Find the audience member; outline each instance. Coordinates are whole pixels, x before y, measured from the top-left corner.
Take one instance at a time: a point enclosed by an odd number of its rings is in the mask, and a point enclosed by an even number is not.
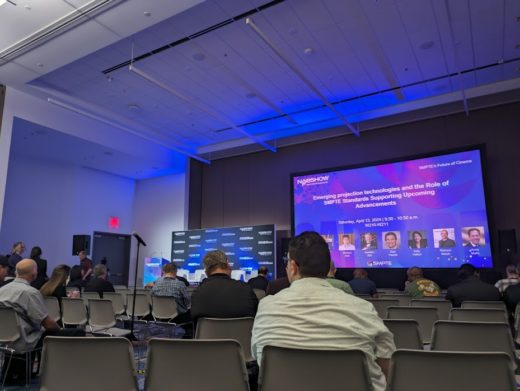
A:
[[[365,352],[373,391],[384,391],[386,387],[385,377],[388,372],[389,361],[395,349],[393,337],[380,318],[371,303],[351,295],[347,295],[330,285],[325,279],[329,270],[331,260],[328,245],[317,232],[304,232],[291,240],[289,247],[289,260],[287,266],[287,273],[291,286],[275,295],[266,297],[260,301],[259,308],[254,324],[252,335],[252,349],[253,355],[261,365],[262,351],[264,346],[271,345],[294,348],[342,350],[353,349],[360,349]]]
[[[80,265],[76,265],[71,268],[71,269],[69,277],[69,281],[67,285],[67,287],[76,287],[80,291],[86,287],[87,283],[82,277],[82,268]]]
[[[353,279],[349,281],[349,284],[355,294],[371,295],[373,297],[377,297],[377,290],[376,285],[373,281],[368,278],[368,274],[366,270],[358,268],[354,270],[353,275]]]
[[[414,298],[431,297],[437,297],[441,296],[441,291],[440,287],[436,283],[431,280],[424,278],[422,269],[418,267],[414,266],[407,270],[407,276],[408,278],[405,284],[405,293],[406,293]]]
[[[6,276],[7,276],[9,272],[10,267],[9,269],[8,257],[2,256],[0,256],[0,288],[13,280],[6,280]]]
[[[25,352],[41,345],[44,337],[48,335],[63,336],[85,336],[84,330],[78,329],[60,329],[58,325],[48,314],[47,308],[40,292],[29,285],[37,277],[37,265],[32,259],[24,259],[16,264],[16,277],[14,281],[0,288],[0,307],[11,308],[15,310],[19,316],[20,330],[19,338],[13,342],[8,344],[8,347],[12,348],[19,352]],[[11,374],[10,379],[16,380],[24,378],[25,370],[25,363],[21,360],[12,360],[10,372]],[[21,363],[20,367],[14,363]]]
[[[93,262],[87,256],[87,254],[85,250],[83,250],[78,253],[81,269],[82,267],[82,279],[89,281],[91,277],[91,275],[93,271]],[[108,272],[107,270],[107,274],[108,276]]]
[[[260,266],[258,270],[258,276],[249,279],[248,283],[253,289],[257,289],[261,290],[266,291],[269,283],[269,281],[267,277],[269,272],[267,267],[265,266]]]
[[[490,284],[484,282],[480,280],[480,273],[472,264],[466,263],[459,267],[458,276],[462,281],[449,287],[447,292],[446,299],[451,300],[453,307],[460,307],[464,301],[496,301],[500,300],[500,294],[497,288]]]
[[[349,284],[346,282],[342,280],[335,278],[336,270],[336,268],[333,261],[331,261],[330,264],[330,268],[326,279],[332,286],[345,292],[346,293],[350,294],[354,294],[354,293]]]
[[[14,276],[15,274],[16,264],[20,261],[22,260],[22,255],[25,250],[25,245],[24,243],[20,241],[21,242],[16,242],[13,246],[11,252],[11,254],[8,260],[10,268],[10,276]]]
[[[515,313],[516,307],[517,305],[520,301],[520,284],[510,285],[507,289],[506,288],[503,295],[504,301],[507,307],[508,311],[510,315],[514,315]]]
[[[510,286],[515,285],[520,281],[519,277],[518,269],[516,265],[508,265],[506,268],[506,278],[500,280],[496,282],[495,286],[499,291],[502,295],[504,293],[506,289]]]
[[[84,291],[87,292],[97,292],[103,299],[103,292],[115,292],[113,285],[107,279],[107,270],[105,265],[101,264],[97,264],[94,268],[93,272],[94,276],[88,283]]]
[[[42,252],[41,247],[36,246],[31,249],[30,258],[34,260],[37,265],[38,273],[36,279],[31,284],[34,288],[39,290],[48,279],[47,272],[47,261],[41,258]]]
[[[281,291],[282,290],[288,288],[290,285],[289,281],[287,277],[281,277],[276,279],[269,282],[266,291],[266,295],[274,295]]]
[[[55,267],[51,274],[50,279],[41,287],[40,291],[43,296],[52,296],[57,298],[61,302],[62,297],[67,297],[66,286],[66,282],[69,275],[71,269],[70,266],[62,264]]]
[[[166,263],[162,269],[162,276],[153,284],[152,291],[152,295],[157,296],[165,296],[174,298],[177,306],[178,315],[173,321],[177,323],[182,323],[189,322],[191,319],[189,310],[190,306],[190,298],[185,284],[177,278],[177,266],[173,263]]]
[[[189,282],[185,277],[177,275],[176,277],[177,279],[178,280],[184,283],[186,287],[190,286],[190,283]]]
[[[240,317],[254,317],[256,313],[258,304],[258,300],[251,287],[247,284],[237,280],[231,279],[231,269],[226,254],[219,250],[209,252],[204,256],[203,263],[207,277],[193,293],[191,299],[192,303],[191,310],[191,315],[194,321],[201,317],[229,318]]]

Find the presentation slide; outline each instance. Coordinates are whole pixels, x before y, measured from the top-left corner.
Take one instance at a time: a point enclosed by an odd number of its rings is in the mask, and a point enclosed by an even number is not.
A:
[[[193,272],[197,269],[204,269],[202,261],[207,251],[218,250],[224,251],[233,270],[241,270],[247,273],[258,270],[258,266],[266,266],[274,278],[275,266],[275,229],[274,224],[264,225],[204,229],[172,232],[172,261],[179,267]]]
[[[465,151],[359,168],[320,172],[309,175],[292,174],[293,196],[293,225],[295,234],[310,230],[319,232],[329,245],[332,257],[337,267],[352,268],[358,267],[403,268],[414,266],[429,268],[456,268],[465,263],[470,263],[478,267],[488,268],[493,266],[490,244],[482,171],[480,149]]]
[[[170,261],[166,259],[162,258],[144,258],[143,286],[150,282],[154,282],[161,276],[162,268],[165,264],[170,263]]]

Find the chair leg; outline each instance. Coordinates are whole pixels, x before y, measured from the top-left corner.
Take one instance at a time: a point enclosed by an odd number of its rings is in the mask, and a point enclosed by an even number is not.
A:
[[[1,387],[0,389],[3,390],[5,389],[5,384],[9,370],[13,356],[12,352],[9,356],[7,364],[5,368],[5,373],[3,373]],[[6,353],[4,351],[4,362]]]

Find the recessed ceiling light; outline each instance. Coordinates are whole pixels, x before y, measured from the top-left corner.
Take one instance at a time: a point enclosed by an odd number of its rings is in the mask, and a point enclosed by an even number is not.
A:
[[[148,17],[152,15],[153,14],[149,11],[145,11],[144,14],[144,15]]]
[[[419,45],[420,49],[425,50],[431,49],[434,45],[435,43],[432,41],[425,41],[427,42],[423,42],[420,46]]]
[[[113,81],[113,77],[109,75],[108,77],[107,75],[107,82],[109,82],[109,83]]]
[[[315,51],[311,48],[305,48],[304,50],[304,54],[308,56],[312,55],[314,52]]]
[[[206,57],[203,53],[196,53],[192,55],[192,58],[197,61],[203,61],[207,58]]]
[[[126,106],[131,110],[139,110],[140,108],[140,106],[134,103],[130,103]]]

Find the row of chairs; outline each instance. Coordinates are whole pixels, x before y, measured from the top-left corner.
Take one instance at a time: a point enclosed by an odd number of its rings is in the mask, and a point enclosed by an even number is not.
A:
[[[240,344],[233,340],[180,340],[150,339],[145,372],[145,391],[174,389],[216,391],[249,391],[248,375]],[[137,391],[138,387],[131,345],[128,340],[121,338],[70,338],[48,337],[44,342],[41,367],[40,390],[47,391],[73,388],[78,391],[97,389]],[[399,350],[392,356],[388,386],[389,391],[415,391],[419,386],[422,391],[454,391],[470,389],[474,391],[516,391],[513,368],[509,356],[500,352],[488,352],[484,353]],[[342,384],[348,383],[348,388],[358,391],[372,391],[365,353],[359,350],[333,351],[309,350],[267,346],[263,350],[262,363],[258,380],[260,391],[292,390],[309,391],[319,389],[335,389]]]

